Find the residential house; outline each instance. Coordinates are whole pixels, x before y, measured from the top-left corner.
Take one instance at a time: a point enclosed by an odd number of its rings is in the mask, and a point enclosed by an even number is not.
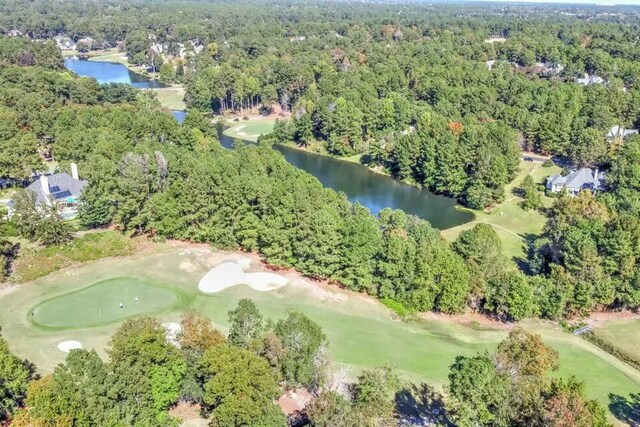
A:
[[[576,78],[575,82],[582,85],[605,84],[606,84],[606,80],[599,76],[595,75],[590,75],[586,73],[585,73],[583,78]]]
[[[565,176],[559,175],[555,175],[548,178],[546,187],[548,191],[558,193],[566,189],[570,194],[575,196],[581,191],[587,189],[595,193],[596,192],[603,189],[604,185],[604,172],[599,172],[598,169],[583,168],[572,172]]]
[[[607,139],[612,139],[619,138],[623,139],[629,136],[633,135],[637,135],[640,131],[637,129],[627,129],[617,125],[611,128],[607,135]]]
[[[64,36],[55,36],[54,39],[59,49],[64,50],[74,50],[76,46],[72,39],[68,37]]]
[[[25,189],[36,194],[36,204],[40,205],[45,204],[50,205],[55,203],[59,206],[63,217],[68,219],[77,217],[78,201],[83,189],[86,187],[88,181],[79,179],[77,164],[71,163],[72,175],[65,173],[59,173],[48,175],[41,175]],[[13,215],[13,210],[14,202],[12,201],[8,204],[9,210],[9,216]]]

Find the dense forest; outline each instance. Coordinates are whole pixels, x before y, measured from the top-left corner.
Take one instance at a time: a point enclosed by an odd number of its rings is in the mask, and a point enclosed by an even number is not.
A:
[[[126,321],[111,338],[107,352],[109,358],[106,362],[93,350],[76,349],[50,374],[42,377],[37,374],[34,366],[11,353],[4,338],[0,337],[0,422],[10,421],[12,426],[177,426],[179,420],[168,411],[177,405],[198,405],[211,427],[276,427],[308,425],[318,427],[365,427],[397,425],[418,416],[442,425],[474,426],[481,420],[483,426],[558,425],[570,418],[579,426],[608,427],[605,410],[599,403],[585,398],[584,385],[573,378],[550,378],[546,375],[558,368],[558,354],[535,335],[516,328],[500,343],[495,353],[456,358],[450,368],[447,400],[426,383],[414,384],[402,378],[394,367],[386,366],[362,371],[353,382],[336,381],[329,364],[329,344],[321,328],[301,313],[291,312],[275,322],[264,317],[251,300],[243,299],[229,314],[229,332],[227,336],[214,329],[207,318],[192,312],[183,314],[179,336],[169,339],[164,328],[155,318],[142,318]],[[274,402],[287,390],[302,387],[311,391],[311,398],[305,408],[287,416]]]
[[[187,84],[186,102],[189,107],[220,114],[231,111],[242,114],[259,105],[268,110],[276,105],[292,115],[273,137],[279,142],[293,142],[339,156],[362,154],[364,163],[382,166],[399,179],[410,181],[435,191],[456,197],[472,208],[483,208],[504,200],[504,185],[513,179],[519,146],[539,152],[563,156],[576,165],[607,165],[617,143],[605,137],[611,126],[634,127],[640,118],[638,11],[621,7],[611,14],[589,6],[572,6],[558,15],[552,5],[523,8],[466,6],[428,5],[420,3],[368,4],[322,2],[324,7],[292,1],[275,4],[251,3],[247,4],[186,2],[172,3],[134,2],[123,5],[116,1],[105,6],[89,3],[70,7],[64,2],[42,1],[19,7],[7,1],[0,26],[6,32],[16,30],[40,39],[66,33],[76,40],[89,35],[96,40],[95,46],[116,46],[120,41],[133,63],[156,64],[158,55],[152,44],[164,44],[169,52],[178,52],[181,45],[199,44],[203,51],[168,64],[170,75]],[[602,78],[603,84],[578,85],[573,81],[585,73]]]
[[[532,317],[562,319],[599,310],[639,309],[640,290],[640,138],[606,139],[610,126],[638,127],[640,114],[640,59],[637,12],[623,7],[602,15],[597,8],[574,6],[569,14],[550,15],[546,6],[521,8],[408,4],[278,3],[109,1],[104,3],[37,0],[32,2],[4,1],[0,10],[0,42],[0,179],[21,188],[54,161],[63,172],[75,161],[88,185],[81,198],[79,221],[85,228],[111,227],[126,234],[204,242],[220,248],[256,251],[271,265],[294,268],[311,277],[326,278],[350,290],[367,293],[402,314],[428,310],[456,314],[472,309],[507,322]],[[177,343],[168,342],[161,323],[148,317],[127,321],[112,337],[105,361],[93,351],[76,350],[50,375],[40,377],[31,363],[18,359],[0,337],[0,422],[18,426],[177,425],[169,410],[179,403],[198,404],[212,426],[284,426],[288,420],[273,402],[287,390],[304,386],[314,399],[294,421],[313,426],[392,426],[406,416],[404,403],[439,425],[532,426],[607,426],[604,408],[585,397],[584,385],[571,378],[557,379],[558,355],[537,336],[515,328],[494,352],[458,357],[450,367],[444,398],[426,384],[410,384],[391,366],[364,371],[341,391],[329,382],[329,344],[323,330],[301,313],[291,312],[278,319],[264,319],[251,301],[243,300],[229,315],[230,330],[226,337],[199,314],[185,314]],[[548,210],[543,234],[529,238],[529,256],[517,266],[505,256],[495,229],[479,222],[450,244],[426,221],[388,208],[375,215],[291,165],[269,145],[275,142],[297,144],[338,156],[361,155],[366,164],[382,166],[396,177],[457,198],[477,209],[500,202],[518,167],[521,148],[555,155],[572,165],[597,165],[607,168],[607,192],[559,196]],[[152,92],[76,76],[65,69],[60,51],[50,37],[95,38],[97,48],[120,46],[137,65],[157,60],[150,44],[159,41],[177,52],[183,43],[204,48],[168,66],[175,67],[175,80],[185,84],[189,113],[181,125],[160,105]],[[14,217],[0,224],[0,276],[5,277],[21,250],[16,236],[53,247],[73,239],[69,223],[60,218],[55,206],[40,209],[26,191],[17,192]],[[274,132],[254,146],[238,143],[232,151],[221,147],[211,115],[246,114],[253,110],[285,112]],[[606,79],[606,84],[579,85],[573,80],[586,72]]]
[[[634,308],[640,305],[640,283],[635,272],[638,238],[635,201],[639,187],[631,178],[638,154],[633,141],[606,153],[612,166],[610,182],[619,181],[616,189],[594,203],[607,205],[601,218],[582,220],[581,215],[595,215],[589,205],[581,211],[575,206],[588,196],[572,200],[561,197],[551,211],[546,233],[533,243],[525,274],[516,271],[502,255],[500,240],[492,228],[483,224],[463,233],[451,246],[428,223],[400,212],[385,210],[377,217],[289,165],[265,144],[226,150],[217,143],[217,131],[204,114],[193,108],[182,126],[160,109],[151,92],[139,92],[122,84],[98,85],[93,79],[73,77],[63,69],[60,54],[50,43],[33,42],[23,37],[3,37],[0,49],[0,102],[3,121],[0,175],[23,180],[36,170],[43,170],[43,159],[55,159],[63,170],[73,161],[78,162],[90,184],[83,197],[80,220],[88,227],[115,225],[124,231],[211,243],[219,247],[259,251],[271,264],[293,267],[311,276],[329,278],[348,288],[376,296],[389,304],[413,311],[435,310],[450,313],[462,312],[468,307],[511,321],[533,316],[560,318],[601,308]],[[410,109],[422,105],[415,132],[400,137],[392,150],[402,161],[397,173],[416,175],[410,159],[417,159],[433,171],[422,176],[450,194],[460,191],[496,201],[504,194],[502,187],[517,169],[518,148],[514,141],[516,130],[501,120],[451,121],[433,105],[399,102]],[[59,244],[69,234],[63,225],[37,219],[38,213],[25,204],[25,212],[14,225],[24,237]],[[554,97],[566,90],[611,92],[613,86],[585,87],[553,80],[535,79],[505,69],[509,77],[530,85],[559,85],[547,94]],[[624,100],[637,95],[632,81],[627,92],[617,89],[615,107],[629,111]],[[211,61],[212,69],[226,67],[209,50],[194,61]],[[279,138],[298,118],[277,128],[272,137]],[[347,111],[338,122],[349,125],[357,114]],[[627,235],[626,253],[611,242]],[[3,245],[7,259],[17,252],[13,245]],[[474,168],[479,175],[463,185],[467,172]],[[528,95],[533,102],[550,99],[540,93]],[[447,141],[460,149],[459,154],[446,150]],[[607,96],[598,100],[599,112],[606,108]],[[564,120],[568,116],[560,111],[549,116]],[[474,156],[483,166],[483,171],[472,166]],[[571,242],[565,228],[577,229]],[[388,91],[391,97],[404,91],[399,87]],[[397,147],[406,147],[408,155],[400,155]],[[197,79],[199,67],[194,68],[190,78]],[[228,53],[228,58],[239,59],[239,53]],[[423,150],[435,154],[431,157],[419,153]],[[332,76],[352,74],[336,71]],[[585,101],[584,109],[596,103]],[[364,88],[353,93],[369,93]]]

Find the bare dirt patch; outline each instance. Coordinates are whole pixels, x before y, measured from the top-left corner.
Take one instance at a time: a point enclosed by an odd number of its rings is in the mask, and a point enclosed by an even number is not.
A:
[[[640,319],[640,313],[635,312],[627,310],[623,311],[617,312],[599,312],[593,313],[588,317],[582,320],[587,324],[592,327],[600,326],[609,321],[613,321],[630,320]]]
[[[419,313],[419,318],[424,320],[445,322],[457,324],[473,328],[478,328],[494,330],[510,330],[516,327],[517,323],[504,322],[492,319],[484,315],[477,313],[469,313],[453,315],[431,312]]]
[[[278,399],[277,403],[285,414],[290,415],[303,410],[307,405],[309,403],[313,400],[313,396],[308,390],[303,388],[293,390],[289,390]]]
[[[180,421],[180,427],[208,427],[208,421],[200,416],[200,406],[198,405],[182,402],[170,409],[169,414]]]

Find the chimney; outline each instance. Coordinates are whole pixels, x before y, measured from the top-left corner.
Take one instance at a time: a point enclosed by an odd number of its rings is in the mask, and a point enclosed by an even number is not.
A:
[[[596,180],[600,179],[598,177],[598,169],[596,166],[594,174],[594,179]]]
[[[75,163],[71,163],[71,168],[72,176],[75,180],[79,180],[78,169],[77,164]]]
[[[41,175],[40,178],[40,183],[42,188],[42,192],[47,196],[50,195],[49,183],[48,178],[46,175]]]

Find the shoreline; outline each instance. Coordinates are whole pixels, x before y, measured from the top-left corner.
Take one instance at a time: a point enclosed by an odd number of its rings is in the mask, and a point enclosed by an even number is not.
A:
[[[358,165],[377,175],[387,177],[393,179],[395,182],[415,188],[419,190],[428,192],[434,195],[445,197],[455,200],[455,204],[454,209],[461,211],[470,213],[474,215],[474,220],[467,222],[470,223],[475,221],[476,213],[481,211],[476,211],[459,203],[457,198],[434,192],[414,182],[403,180],[398,180],[383,169],[378,169],[372,168],[362,163],[358,160],[354,159],[356,155],[349,157],[337,157],[327,153],[313,151],[299,146],[294,143],[291,142],[287,143],[283,143],[273,144],[283,146],[308,153],[330,158],[334,160],[341,161]],[[440,231],[448,230],[457,226],[444,229],[437,229]],[[360,159],[363,155],[357,155]]]
[[[161,83],[167,87],[137,88],[143,91],[149,90],[155,93],[162,107],[172,111],[186,111],[186,106],[184,103],[184,98],[186,89],[184,85],[174,83],[170,84],[159,82],[159,73],[149,73],[142,67],[129,64],[124,53],[120,52],[112,53],[107,53],[110,51],[92,51],[96,53],[80,54],[76,52],[67,51],[64,56],[65,60],[70,59],[79,58],[76,60],[84,60],[92,62],[99,62],[124,66],[130,72],[141,78],[151,82]],[[180,100],[172,99],[179,96]],[[82,55],[82,59],[77,57]]]
[[[418,190],[427,192],[435,196],[445,197],[451,199],[455,202],[453,208],[457,211],[471,214],[474,218],[463,224],[443,229],[435,227],[441,234],[444,239],[443,232],[468,224],[474,223],[478,217],[478,212],[463,205],[459,202],[457,198],[438,193],[434,193],[427,188],[421,186],[414,182],[404,181],[397,180],[389,173],[381,169],[375,169],[368,166],[355,159],[356,155],[349,157],[337,157],[325,152],[316,152],[300,146],[290,141],[287,143],[277,143],[271,145],[277,145],[314,155],[325,157],[334,160],[354,164],[366,169],[369,172],[379,176],[390,178],[396,183],[409,186]],[[238,135],[236,131],[241,129],[252,122],[266,121],[270,120],[287,119],[285,118],[266,116],[247,116],[250,120],[243,120],[241,116],[232,116],[230,117],[221,117],[217,120],[214,119],[214,123],[222,123],[225,127],[223,131],[223,135],[233,139],[238,139],[252,143],[257,143],[258,136],[253,140],[250,135]],[[357,155],[359,160],[363,155]],[[238,118],[238,121],[232,121]],[[230,129],[232,132],[227,133]]]

